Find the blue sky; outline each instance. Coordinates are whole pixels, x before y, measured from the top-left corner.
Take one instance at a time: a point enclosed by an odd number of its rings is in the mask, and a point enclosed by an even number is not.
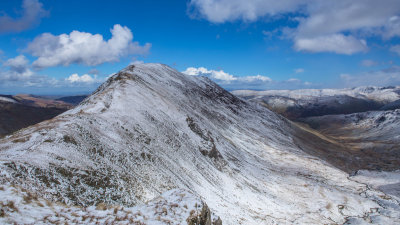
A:
[[[131,63],[152,62],[164,63],[188,74],[208,76],[227,89],[258,89],[337,88],[371,85],[383,86],[400,85],[400,0],[356,0],[352,1],[342,0],[332,1],[318,0],[244,1],[234,0],[148,1],[90,1],[16,0],[12,1],[0,1],[0,93],[69,94],[90,93],[111,74],[118,71]]]

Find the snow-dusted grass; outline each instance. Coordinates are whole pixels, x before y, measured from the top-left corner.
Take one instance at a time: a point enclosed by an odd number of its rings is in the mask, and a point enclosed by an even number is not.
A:
[[[96,206],[82,207],[70,206],[60,203],[56,203],[40,198],[26,190],[14,186],[6,185],[0,185],[0,224],[155,224],[187,224],[187,219],[195,217],[201,214],[204,204],[199,198],[187,191],[176,189],[171,190],[156,198],[144,204],[133,207],[127,207],[112,205],[108,205],[101,203]],[[218,219],[212,214],[212,221]]]

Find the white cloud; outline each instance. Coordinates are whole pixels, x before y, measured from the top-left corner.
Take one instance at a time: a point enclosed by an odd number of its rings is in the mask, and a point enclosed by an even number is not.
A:
[[[185,71],[181,72],[192,76],[204,76],[209,78],[224,88],[228,90],[233,90],[248,89],[255,90],[278,89],[290,89],[313,88],[317,88],[321,86],[319,84],[315,84],[308,82],[304,82],[298,79],[292,78],[287,80],[281,81],[276,81],[266,76],[261,75],[247,76],[237,76],[229,74],[229,78],[230,79],[217,79],[214,75],[215,70],[210,70],[204,67],[199,67],[197,68],[193,67],[189,67]],[[222,70],[216,72],[220,72],[226,74],[228,74]]]
[[[351,36],[346,36],[342,34],[332,34],[334,35],[320,36],[312,38],[303,38],[295,39],[295,44],[294,46],[296,50],[301,51],[305,51],[317,53],[318,52],[334,52],[334,53],[350,55],[359,52],[367,52],[368,48],[365,40],[359,40]]]
[[[142,64],[145,62],[141,60],[135,60],[129,64],[132,65]]]
[[[232,75],[225,72],[221,70],[219,71],[212,71],[212,76],[216,79],[220,80],[229,81],[237,80],[237,78],[236,78]]]
[[[389,21],[387,25],[384,28],[382,34],[385,39],[389,39],[393,37],[400,36],[400,17],[398,16],[393,16],[387,21]]]
[[[329,1],[311,0],[307,7],[308,16],[303,18],[300,23],[298,30],[301,36],[315,36],[326,35],[340,32],[360,30],[360,29],[384,27],[390,25],[390,18],[396,15],[400,12],[400,2],[396,0],[382,0],[378,1],[374,0],[351,0],[353,1],[343,0]]]
[[[260,81],[264,82],[268,82],[272,81],[271,78],[265,76],[259,75],[255,75],[257,76],[247,76],[239,78],[240,79],[241,79],[248,82]]]
[[[391,51],[398,54],[399,56],[400,54],[400,45],[395,45],[391,47],[390,50]]]
[[[34,74],[33,73],[29,68],[29,60],[23,55],[18,55],[17,57],[9,59],[2,65],[10,68],[7,72],[3,72],[1,76],[2,81],[3,80],[20,80],[25,79],[30,77]]]
[[[240,20],[249,21],[253,21],[259,18],[268,15],[275,15],[279,13],[288,12],[296,10],[302,4],[308,0],[282,0],[278,1],[272,0],[245,0],[247,1],[239,0],[192,0],[189,5],[191,10],[191,15],[195,17],[198,16],[203,17],[210,21],[214,23],[222,23],[228,21]]]
[[[361,65],[365,66],[366,67],[370,67],[378,65],[378,62],[371,60],[365,59],[367,60],[363,60],[361,63]]]
[[[151,44],[148,43],[141,47],[138,42],[133,42],[133,34],[129,28],[117,24],[111,29],[112,37],[108,41],[104,40],[102,35],[77,31],[73,31],[69,34],[63,34],[56,36],[49,33],[45,33],[35,38],[28,46],[27,51],[38,58],[37,60],[33,62],[33,66],[40,68],[62,65],[67,66],[74,63],[83,64],[91,66],[98,65],[107,62],[113,62],[117,61],[122,57],[129,55],[139,55],[148,54]]]
[[[263,17],[278,18],[283,15],[289,15],[289,20],[299,23],[294,27],[289,28],[287,27],[281,28],[282,34],[294,40],[294,48],[299,51],[320,52],[333,52],[339,54],[352,54],[360,52],[365,52],[368,48],[365,42],[360,34],[380,36],[384,39],[400,36],[400,1],[396,0],[337,0],[333,1],[319,0],[283,0],[279,1],[269,0],[249,0],[245,1],[239,0],[191,0],[189,6],[192,11],[192,15],[204,18],[214,23],[221,23],[232,21],[241,20],[247,22],[255,21]],[[275,31],[265,31],[264,35],[268,37],[277,35],[281,32]],[[298,14],[294,18],[290,17],[292,13]]]
[[[188,67],[185,71],[181,72],[188,75],[197,76],[205,76],[218,81],[222,81],[226,83],[229,83],[233,81],[244,82],[249,82],[247,83],[256,82],[268,82],[272,81],[269,77],[260,75],[250,76],[235,76],[225,72],[222,70],[216,71],[218,70],[210,70],[204,67],[194,68],[196,67]]]
[[[245,76],[238,76],[232,75],[221,70],[218,71],[214,70],[210,70],[204,67],[195,68],[193,67],[188,67],[185,71],[181,72],[192,76],[204,76],[209,78],[226,89],[230,90],[245,89],[264,90],[272,87],[277,88],[281,86],[287,88],[290,86],[292,87],[296,86],[303,85],[300,80],[295,84],[285,81],[282,82],[274,81],[270,78],[266,76],[261,75]]]
[[[4,64],[5,66],[9,66],[11,70],[21,73],[25,71],[27,69],[29,62],[24,55],[20,55],[14,58],[8,59]]]
[[[208,74],[212,72],[212,71],[209,70],[203,67],[196,68],[194,67],[189,67],[184,71],[181,73],[186,73],[184,74],[195,76],[203,74]]]
[[[5,14],[0,17],[0,33],[9,32],[19,32],[30,28],[38,24],[42,18],[48,15],[47,11],[43,9],[43,4],[36,0],[24,0],[22,6],[22,12],[20,18],[13,18]]]
[[[306,71],[302,68],[298,68],[293,71],[297,74],[299,73],[303,73]]]
[[[190,67],[185,70],[185,71],[182,72],[188,75],[192,75],[196,76],[197,75],[208,76],[212,78],[217,80],[229,82],[232,81],[239,79],[232,75],[227,73],[222,70],[216,71],[218,70],[209,70],[203,67],[196,68],[192,67]]]
[[[73,83],[92,83],[96,80],[90,76],[91,75],[85,74],[81,76],[80,76],[76,73],[75,73],[71,75],[67,78],[65,80],[70,82]]]

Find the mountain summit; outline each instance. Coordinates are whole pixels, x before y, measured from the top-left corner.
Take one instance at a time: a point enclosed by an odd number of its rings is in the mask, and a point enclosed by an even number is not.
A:
[[[397,199],[379,198],[386,195],[351,179],[346,172],[323,160],[321,151],[307,141],[297,138],[299,130],[292,123],[263,107],[241,100],[206,78],[185,75],[165,65],[159,64],[141,64],[129,66],[113,76],[77,107],[49,120],[23,130],[0,141],[0,154],[1,182],[13,184],[36,192],[42,197],[59,201],[72,205],[90,206],[100,202],[132,206],[149,201],[172,189],[185,189],[199,196],[222,220],[224,224],[324,224],[366,220],[373,216],[375,222],[398,221],[400,211]]]

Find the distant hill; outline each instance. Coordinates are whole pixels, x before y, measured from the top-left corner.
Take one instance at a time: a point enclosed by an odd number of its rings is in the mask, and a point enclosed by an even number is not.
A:
[[[54,99],[56,100],[34,95],[22,94],[16,95],[0,95],[0,137],[10,134],[21,129],[52,118],[72,108],[85,98],[85,96],[68,96],[61,98],[66,100]]]
[[[62,97],[55,100],[61,101],[75,105],[79,104],[79,103],[85,99],[88,95],[80,95],[76,96],[70,96]]]
[[[319,116],[345,114],[379,110],[391,110],[400,108],[400,87],[357,87],[359,88],[337,89],[310,89],[288,90],[269,90],[263,91],[241,90],[233,91],[232,93],[245,99],[256,102],[290,119],[295,120],[299,118],[304,118],[312,116]]]
[[[0,99],[0,137],[14,132],[21,129],[40,122],[46,120],[50,119],[62,113],[69,108],[58,108],[52,107],[48,108],[44,107],[37,107],[16,103],[1,101]]]

